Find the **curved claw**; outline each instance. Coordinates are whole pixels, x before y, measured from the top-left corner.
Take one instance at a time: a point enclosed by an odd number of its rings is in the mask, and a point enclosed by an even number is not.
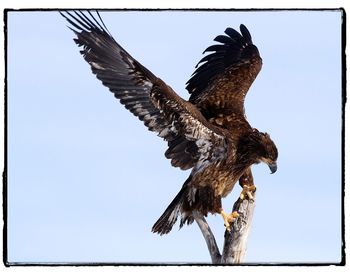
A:
[[[230,231],[231,222],[232,224],[238,216],[239,218],[239,216],[238,212],[235,211],[229,214],[225,213],[222,209],[220,213],[224,220],[224,222],[226,229]]]
[[[245,185],[244,184],[243,189],[240,195],[240,199],[242,200],[247,196],[249,200],[253,199],[254,198],[252,194],[256,191],[256,186],[254,185]]]

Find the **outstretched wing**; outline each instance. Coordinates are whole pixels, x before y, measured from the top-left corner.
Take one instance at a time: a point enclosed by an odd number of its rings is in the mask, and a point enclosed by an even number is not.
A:
[[[70,24],[77,37],[74,41],[82,48],[81,53],[86,61],[90,64],[92,71],[125,107],[142,121],[152,131],[157,132],[159,136],[170,142],[180,137],[193,147],[190,151],[182,150],[180,156],[180,163],[172,164],[183,169],[189,169],[199,162],[219,159],[224,153],[222,149],[227,146],[221,131],[212,126],[192,104],[183,100],[173,90],[125,51],[114,39],[108,31],[98,13],[98,20],[89,11],[87,15],[81,12],[66,12],[62,14]]]
[[[82,47],[81,53],[86,61],[90,64],[92,71],[96,76],[114,95],[125,107],[142,121],[150,130],[158,133],[158,135],[168,140],[173,137],[171,131],[169,131],[169,124],[164,118],[158,109],[153,105],[150,99],[150,92],[157,77],[126,52],[114,39],[109,33],[98,13],[99,21],[89,12],[89,17],[81,12],[76,12],[72,13],[66,12],[61,14],[70,24],[71,28],[77,36],[74,40],[79,47]]]
[[[220,115],[227,116],[234,113],[244,115],[244,100],[247,92],[257,75],[261,69],[262,63],[257,47],[252,42],[251,36],[248,30],[244,25],[240,25],[240,33],[231,28],[227,28],[224,35],[219,35],[213,40],[220,43],[207,48],[203,53],[212,52],[200,60],[195,71],[190,79],[187,83],[187,89],[191,95],[190,101],[198,107],[206,118],[216,117]]]

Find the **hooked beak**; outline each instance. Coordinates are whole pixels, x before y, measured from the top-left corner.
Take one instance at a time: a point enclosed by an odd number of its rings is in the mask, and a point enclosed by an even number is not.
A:
[[[271,174],[275,173],[277,170],[277,164],[278,163],[274,162],[269,164],[268,165],[271,171]]]

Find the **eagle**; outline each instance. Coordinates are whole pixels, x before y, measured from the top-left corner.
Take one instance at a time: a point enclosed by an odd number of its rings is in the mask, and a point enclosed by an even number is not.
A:
[[[222,35],[217,36],[214,40],[216,44],[210,46],[203,52],[204,56],[196,66],[194,72],[186,84],[186,88],[190,95],[188,100],[183,99],[169,86],[129,54],[113,37],[105,25],[99,13],[93,14],[89,11],[65,11],[60,14],[68,21],[69,27],[76,35],[74,41],[81,49],[80,53],[91,68],[92,72],[114,95],[125,108],[143,122],[145,126],[167,142],[168,146],[164,156],[171,160],[171,165],[183,170],[192,169],[189,176],[178,193],[153,226],[152,231],[161,235],[169,233],[179,217],[180,219],[180,228],[185,224],[193,223],[195,213],[206,217],[208,213],[221,215],[228,230],[239,214],[235,211],[227,214],[222,207],[222,199],[230,193],[237,182],[243,187],[241,198],[252,198],[252,193],[256,190],[251,169],[252,165],[262,162],[268,165],[273,174],[277,169],[278,149],[268,134],[261,132],[251,126],[247,120],[244,107],[245,96],[262,67],[262,59],[257,48],[253,43],[250,33],[244,25],[240,24],[240,32],[228,27]]]

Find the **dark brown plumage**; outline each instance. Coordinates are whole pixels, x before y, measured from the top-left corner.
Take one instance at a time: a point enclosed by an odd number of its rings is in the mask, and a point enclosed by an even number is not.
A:
[[[219,44],[208,47],[203,53],[210,52],[198,64],[186,87],[191,95],[188,101],[181,98],[167,85],[125,51],[114,39],[108,31],[98,13],[96,18],[89,12],[85,14],[81,12],[66,12],[61,14],[66,18],[77,37],[73,40],[82,48],[81,53],[86,61],[90,64],[92,71],[125,107],[142,121],[146,126],[168,142],[168,148],[164,155],[170,159],[173,166],[183,169],[192,169],[191,173],[178,194],[152,228],[153,232],[164,234],[169,232],[177,220],[181,216],[180,225],[193,223],[192,211],[196,211],[205,216],[209,213],[220,213],[224,216],[225,224],[229,224],[221,206],[221,199],[229,194],[237,181],[242,185],[253,185],[251,165],[262,162],[268,164],[272,172],[276,172],[277,148],[268,135],[252,128],[246,119],[244,111],[244,100],[247,92],[260,70],[262,63],[257,47],[253,43],[249,32],[244,25],[240,26],[240,33],[231,28],[227,28],[224,35],[219,35],[215,39]]]

